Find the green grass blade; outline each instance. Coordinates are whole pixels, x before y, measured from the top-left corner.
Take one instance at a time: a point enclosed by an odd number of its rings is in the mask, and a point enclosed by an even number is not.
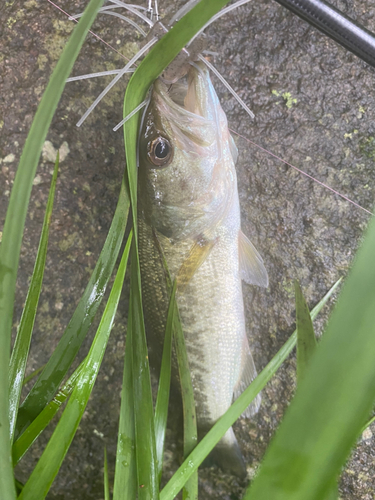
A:
[[[184,460],[191,453],[196,446],[198,441],[196,416],[194,395],[185,343],[183,332],[177,308],[177,304],[175,304],[175,319],[174,326],[176,350],[178,362],[183,408],[184,438]],[[196,469],[183,488],[183,500],[198,500],[198,473]]]
[[[338,484],[337,480],[334,480],[332,486],[328,489],[328,493],[324,499],[322,500],[339,500],[339,495]]]
[[[136,245],[132,245],[131,272],[131,284],[130,291],[132,299],[131,304],[131,327],[128,332],[131,336],[133,372],[133,391],[137,473],[138,487],[138,499],[143,500],[156,500],[159,495],[156,451],[154,425],[154,416],[147,346],[146,341],[141,298],[139,264]]]
[[[23,386],[25,385],[34,378],[39,375],[44,368],[45,366],[46,365],[42,365],[27,376],[24,378],[23,382]]]
[[[163,463],[163,458],[164,446],[168,412],[171,376],[172,343],[174,318],[176,305],[175,301],[176,285],[175,281],[171,294],[165,332],[163,351],[158,390],[157,398],[155,408],[155,437],[159,484],[161,478]]]
[[[256,378],[218,421],[186,459],[162,491],[160,496],[160,500],[173,500],[178,493],[192,474],[199,466],[208,455],[229,428],[244,411],[251,402],[273,376],[281,365],[291,352],[296,344],[296,330],[284,345]],[[311,312],[312,319],[315,319],[321,310],[335,291],[341,281],[340,278],[336,283],[315,307]],[[267,499],[273,497],[262,497]]]
[[[361,435],[374,421],[375,423],[375,415],[370,419],[368,420],[364,426],[363,426],[361,430]]]
[[[14,443],[12,448],[13,462],[14,467],[19,462],[30,447],[51,421],[72,392],[83,367],[84,363],[83,361],[64,385],[42,411],[33,421]]]
[[[107,451],[106,447],[104,447],[104,499],[106,500],[110,500],[109,483],[108,470]]]
[[[176,301],[174,299],[173,304],[170,302],[167,320],[167,329],[170,318],[172,304],[174,308],[173,317],[173,326],[180,380],[183,408],[184,436],[184,458],[188,456],[197,444],[197,429],[195,405],[194,394],[191,379],[189,366],[184,337],[178,309]],[[192,500],[198,498],[198,475],[196,470],[183,488],[183,499],[188,499]],[[176,292],[177,282],[176,280],[172,288],[172,281],[166,260],[164,254],[161,255],[166,272],[167,288],[172,289],[171,296],[171,300]]]
[[[158,498],[155,440],[150,383],[147,379],[149,373],[142,307],[141,290],[137,238],[137,186],[136,151],[138,128],[138,117],[135,116],[129,120],[124,128],[125,149],[127,160],[127,171],[133,219],[134,239],[134,250],[132,254],[132,285],[131,292],[134,296],[132,313],[133,317],[132,339],[133,347],[133,383],[135,396],[143,395],[134,399],[135,427],[137,454],[137,469],[139,492],[139,499]],[[170,32],[166,34],[144,59],[129,82],[124,99],[124,114],[129,113],[142,101],[146,92],[151,84],[193,36],[228,0],[206,0],[201,2],[188,13]]]
[[[317,347],[317,342],[309,310],[303,295],[302,290],[297,280],[294,281],[296,304],[296,319],[297,343],[296,347],[297,355],[297,382],[299,383],[304,378],[306,370],[310,362],[311,358]],[[335,479],[332,486],[329,490],[328,493],[322,500],[338,500],[338,485]]]
[[[24,485],[19,480],[15,479],[15,484],[17,492],[17,496],[18,495],[20,494],[22,490]]]
[[[150,51],[135,71],[127,87],[124,100],[124,116],[130,113],[142,102],[147,91],[153,82],[160,74],[173,60],[199,29],[203,27],[209,19],[223,7],[230,0],[204,0],[189,11]],[[130,195],[135,231],[135,240],[137,240],[136,224],[137,204],[137,185],[136,156],[138,125],[138,115],[136,114],[124,125],[124,135]]]
[[[129,207],[129,197],[123,180],[116,210],[103,248],[85,291],[59,343],[35,384],[20,408],[17,423],[17,434],[22,433],[25,429],[42,410],[52,398],[72,363],[87,333],[103,297],[120,249],[125,230]]]
[[[301,288],[297,280],[294,283],[295,289],[296,311],[297,346],[297,379],[298,383],[302,380],[312,355],[316,349],[317,343],[309,310],[305,300],[303,296]]]
[[[50,225],[59,165],[59,155],[57,154],[44,220],[35,264],[28,292],[10,361],[9,372],[9,412],[10,432],[11,442],[13,442],[14,430],[25,372],[33,328],[42,285],[47,252]]]
[[[83,368],[72,394],[58,424],[41,457],[24,487],[19,499],[26,500],[39,500],[45,497],[59,469],[76,431],[89,398],[97,376],[113,324],[122,288],[132,237],[130,233],[107,304]]]
[[[123,379],[121,397],[120,420],[119,424],[115,471],[113,500],[131,500],[136,498],[137,494],[137,483],[136,470],[135,447],[134,412],[133,391],[132,364],[132,354],[131,335],[127,333],[125,353]],[[128,332],[132,330],[132,323],[131,313],[129,313],[127,330]],[[129,306],[129,312],[132,310],[132,298],[130,295]]]
[[[347,279],[318,348],[312,359],[304,378],[297,388],[296,394],[268,450],[261,469],[245,498],[253,500],[268,498],[275,500],[288,499],[319,500],[327,495],[334,479],[338,476],[361,430],[363,423],[370,413],[375,397],[375,261],[374,257],[375,239],[375,218],[369,224],[366,237],[356,256],[353,267]]]
[[[0,468],[2,472],[0,478],[0,497],[8,499],[15,498],[15,489],[12,468],[9,422],[8,373],[14,300],[18,265],[22,238],[28,204],[38,162],[44,141],[51,121],[64,87],[65,81],[69,74],[89,29],[103,0],[91,0],[83,16],[75,28],[55,68],[38,108],[25,144],[13,185],[3,231],[2,241],[0,249],[0,397]]]

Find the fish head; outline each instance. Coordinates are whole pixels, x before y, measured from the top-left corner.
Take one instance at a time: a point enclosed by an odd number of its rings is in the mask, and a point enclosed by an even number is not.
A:
[[[198,235],[213,226],[222,215],[231,199],[236,186],[236,179],[234,165],[237,150],[228,130],[227,121],[212,84],[207,69],[200,63],[192,63],[186,78],[168,86],[159,78],[152,87],[150,102],[144,117],[139,143],[139,206],[141,214],[147,223],[172,240],[178,240]]]

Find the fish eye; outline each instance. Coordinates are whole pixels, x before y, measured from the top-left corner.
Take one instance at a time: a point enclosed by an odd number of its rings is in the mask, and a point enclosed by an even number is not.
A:
[[[154,165],[159,166],[164,166],[169,163],[172,157],[172,148],[170,142],[165,138],[160,136],[149,143],[148,152],[148,156],[150,160]]]

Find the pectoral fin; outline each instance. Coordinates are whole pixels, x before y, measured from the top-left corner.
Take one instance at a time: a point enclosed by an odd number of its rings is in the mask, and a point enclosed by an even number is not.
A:
[[[241,371],[240,376],[234,388],[233,399],[237,399],[242,393],[250,384],[255,378],[257,374],[253,359],[249,348],[248,341],[246,337],[244,337],[243,342],[242,354],[241,359]],[[261,394],[259,393],[256,397],[243,413],[242,416],[246,418],[250,418],[251,417],[258,412],[260,406],[261,400]]]
[[[268,287],[268,275],[263,263],[263,260],[249,239],[244,235],[242,231],[239,231],[238,241],[239,239],[239,254],[240,276],[246,283],[253,284],[264,287]]]
[[[192,278],[196,272],[206,259],[216,242],[216,240],[209,240],[202,236],[191,248],[189,254],[182,264],[178,272],[177,277],[177,286],[179,291],[183,290]]]

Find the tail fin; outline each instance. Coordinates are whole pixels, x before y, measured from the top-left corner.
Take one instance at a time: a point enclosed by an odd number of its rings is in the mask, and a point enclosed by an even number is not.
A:
[[[246,466],[240,448],[232,428],[230,428],[209,455],[201,466],[206,467],[214,465],[218,465],[224,473],[229,473],[243,479],[247,476]]]

